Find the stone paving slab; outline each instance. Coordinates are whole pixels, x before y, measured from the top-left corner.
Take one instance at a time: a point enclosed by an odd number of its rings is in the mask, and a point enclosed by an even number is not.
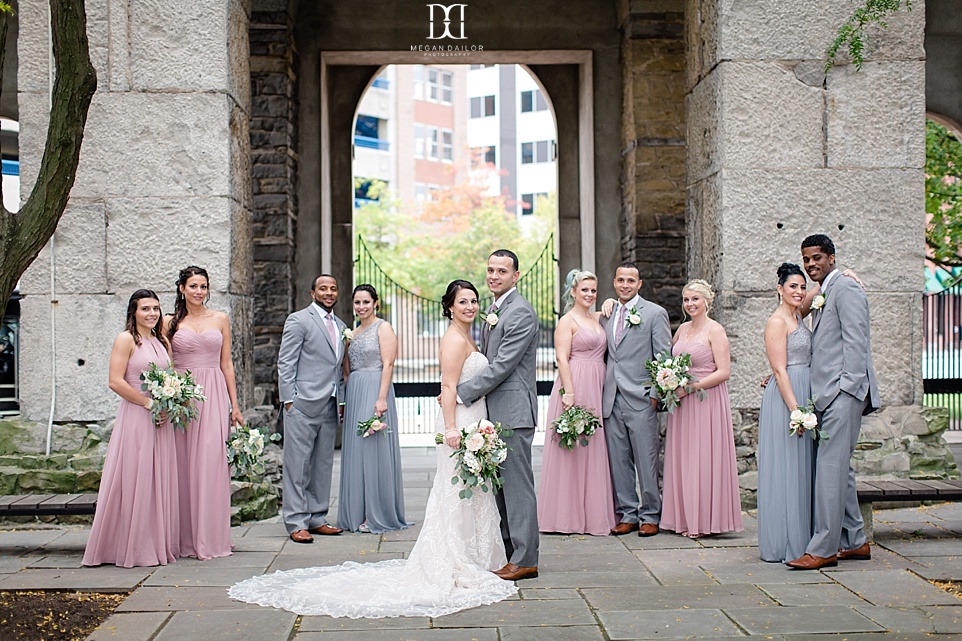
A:
[[[173,587],[229,587],[240,581],[262,574],[266,568],[236,567],[222,567],[212,568],[181,566],[174,564],[156,570],[143,582],[144,586],[156,587],[160,586]]]
[[[865,601],[842,586],[834,583],[818,583],[814,584],[762,584],[757,586],[781,606],[816,606],[839,605],[849,607],[868,605]]]
[[[279,536],[254,536],[239,538],[232,538],[233,550],[235,554],[242,553],[267,552],[278,552],[284,547],[287,537],[283,535]]]
[[[709,609],[694,610],[664,611],[603,611],[598,614],[610,641],[641,639],[677,639],[710,638],[715,639],[722,636],[737,636],[741,632],[722,611]]]
[[[196,567],[209,569],[242,567],[267,568],[272,562],[276,556],[276,553],[266,552],[248,552],[240,553],[236,552],[232,555],[224,557],[217,557],[204,561],[193,558],[186,558],[178,559],[174,565],[178,567]]]
[[[945,556],[962,556],[962,539],[923,539],[913,538],[911,539],[889,540],[877,541],[876,548],[880,546],[901,555],[910,557]]]
[[[145,612],[141,613],[115,613],[106,619],[85,641],[149,641],[153,639],[155,634],[167,621],[171,614],[166,612]]]
[[[581,588],[596,587],[618,587],[626,584],[658,586],[658,582],[647,572],[644,572],[642,567],[641,571],[628,575],[621,573],[587,571],[583,572],[546,572],[540,573],[538,578],[525,580],[518,585],[528,588],[564,588],[577,587]]]
[[[937,633],[941,634],[946,633],[962,633],[962,607],[958,606],[944,607],[935,606],[937,607],[924,607],[920,609],[929,616]]]
[[[606,572],[615,573],[636,572],[644,569],[643,564],[632,554],[623,548],[619,551],[609,551],[593,553],[567,554],[547,554],[541,553],[538,564],[539,569],[548,573],[553,572]]]
[[[640,559],[644,566],[659,584],[668,586],[679,585],[713,585],[717,583],[696,563],[678,557],[675,551],[636,551],[634,555]]]
[[[540,601],[508,600],[479,608],[475,608],[433,619],[433,626],[439,628],[470,628],[494,626],[534,626],[546,623],[556,626],[579,625],[592,625],[596,623],[585,602],[580,599],[546,600]]]
[[[500,641],[606,641],[600,629],[596,626],[552,626],[547,624],[537,627],[530,626],[524,627],[507,626],[499,628],[500,636]]]
[[[431,627],[430,619],[426,617],[395,617],[380,619],[353,619],[345,617],[337,618],[326,616],[307,615],[302,617],[299,627],[300,632],[317,632],[362,631],[367,632],[382,629],[426,629]]]
[[[14,555],[21,554],[41,548],[65,534],[62,530],[48,530],[26,529],[17,531],[6,530],[0,531],[0,554],[7,555]]]
[[[878,606],[901,607],[924,605],[960,605],[959,599],[907,571],[891,570],[883,571],[845,572],[826,572],[831,578],[872,604]]]
[[[9,590],[35,590],[39,589],[126,592],[132,590],[152,572],[153,568],[119,568],[112,566],[103,566],[95,568],[66,569],[25,569],[15,574],[4,576],[0,581],[0,589]]]
[[[931,556],[916,557],[918,564],[912,570],[924,578],[930,580],[940,580],[944,581],[953,580],[962,580],[962,556],[950,556],[942,558]]]
[[[472,629],[467,635],[465,630],[455,629],[397,630],[385,630],[379,629],[368,631],[361,638],[355,631],[339,632],[299,632],[293,637],[295,641],[498,641],[499,637],[497,628]]]
[[[725,613],[750,635],[785,634],[809,634],[886,631],[883,627],[863,616],[856,609],[842,606],[811,606],[809,607],[770,607],[735,609],[726,609]]]
[[[720,609],[738,607],[775,606],[775,602],[755,586],[745,585],[712,585],[706,586],[662,587],[657,588],[628,586],[617,588],[607,588],[599,589],[585,588],[580,591],[594,610],[620,611],[637,610],[672,610],[679,609],[681,603],[687,609]]]
[[[72,529],[62,532],[62,535],[56,538],[42,546],[44,550],[51,552],[78,552],[82,555],[85,549],[89,536],[89,529],[84,528],[82,529]]]
[[[30,568],[82,568],[82,554],[77,554],[59,553],[45,555],[29,565]]]
[[[874,606],[863,604],[855,607],[860,613],[891,632],[915,632],[935,633],[935,626],[933,620],[922,608],[897,608]]]
[[[518,582],[520,599],[527,600],[581,599],[581,596],[576,588],[525,588],[526,582]]]
[[[259,606],[230,599],[226,589],[222,587],[141,587],[136,590],[117,608],[116,612],[146,612],[227,610],[250,609],[254,610],[263,609]]]
[[[650,537],[644,537],[636,536],[636,533],[631,533],[617,538],[624,546],[631,550],[687,549],[702,549],[704,546],[697,541],[683,536],[665,533]]]
[[[297,556],[293,555],[285,556],[278,556],[268,569],[268,573],[305,567],[337,565],[347,561],[352,561],[362,563],[376,562],[382,560],[402,558],[401,553],[388,553],[384,554],[372,553],[365,553],[354,555],[341,555],[334,553],[326,553],[313,557]]]
[[[887,633],[830,634],[816,636],[817,641],[962,641],[962,636],[954,635],[932,637],[928,635],[919,633],[904,633],[891,632]],[[784,635],[780,638],[784,641],[813,641],[813,637],[809,635]]]
[[[257,610],[236,610],[193,612],[176,612],[156,637],[156,641],[182,641],[186,639],[202,639],[206,641],[287,641],[294,626],[296,615],[288,612],[262,608]]]

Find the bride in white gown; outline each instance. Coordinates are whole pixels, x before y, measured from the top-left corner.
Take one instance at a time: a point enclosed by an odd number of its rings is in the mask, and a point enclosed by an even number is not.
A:
[[[518,592],[514,584],[491,573],[507,563],[500,531],[500,517],[492,492],[474,492],[470,499],[459,499],[460,484],[451,484],[455,466],[451,445],[458,445],[457,433],[449,431],[487,417],[484,402],[467,407],[456,405],[455,381],[462,382],[478,374],[488,363],[470,338],[470,327],[478,311],[478,292],[470,282],[458,280],[450,284],[443,300],[445,316],[453,320],[441,342],[442,408],[437,417],[437,430],[447,432],[445,443],[437,446],[437,471],[428,500],[420,534],[408,558],[361,564],[351,561],[338,566],[304,568],[253,577],[229,588],[232,599],[289,610],[298,614],[358,618],[421,616],[435,617],[502,600]]]

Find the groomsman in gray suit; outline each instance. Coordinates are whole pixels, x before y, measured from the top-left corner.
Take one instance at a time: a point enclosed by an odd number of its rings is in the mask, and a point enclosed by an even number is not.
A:
[[[488,309],[482,329],[482,351],[490,363],[481,373],[457,386],[458,399],[468,406],[486,395],[488,419],[514,431],[505,441],[510,448],[507,458],[501,467],[503,486],[495,497],[501,516],[501,530],[509,563],[494,573],[507,581],[538,577],[539,536],[536,496],[531,458],[531,448],[537,418],[536,383],[536,353],[539,324],[534,308],[517,292],[515,285],[520,275],[517,255],[508,250],[500,249],[491,254],[488,261],[486,282],[495,299],[494,304]]]
[[[639,296],[642,281],[635,263],[624,262],[615,270],[614,287],[619,300],[610,318],[601,318],[608,340],[606,377],[603,390],[604,426],[615,496],[615,510],[620,516],[620,523],[612,530],[612,534],[621,535],[639,529],[639,536],[658,535],[661,509],[661,498],[658,485],[659,431],[656,411],[658,400],[644,363],[660,353],[671,353],[671,331],[667,313],[664,308]],[[639,481],[641,492],[641,502],[636,489]]]
[[[313,543],[313,535],[338,535],[342,530],[329,524],[325,518],[329,509],[335,439],[338,422],[338,396],[343,389],[344,323],[332,313],[338,298],[337,283],[333,276],[323,274],[315,279],[312,289],[312,303],[307,307],[290,315],[285,322],[278,358],[278,379],[284,422],[282,518],[292,541],[299,543]]]
[[[820,291],[813,301],[811,383],[812,394],[820,429],[830,437],[817,443],[814,495],[814,534],[803,556],[787,563],[791,569],[810,570],[837,565],[838,560],[864,560],[870,558],[870,547],[867,542],[856,493],[856,480],[851,460],[859,435],[862,416],[879,408],[879,396],[871,354],[869,311],[866,294],[855,280],[841,276],[835,266],[835,247],[830,238],[820,233],[805,238],[801,246],[804,267],[810,277],[820,284]]]

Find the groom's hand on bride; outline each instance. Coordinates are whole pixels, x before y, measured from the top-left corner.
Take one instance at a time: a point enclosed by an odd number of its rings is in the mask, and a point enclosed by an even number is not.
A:
[[[461,436],[458,430],[450,429],[452,430],[445,430],[444,437],[444,441],[447,445],[453,449],[457,450],[460,446]]]

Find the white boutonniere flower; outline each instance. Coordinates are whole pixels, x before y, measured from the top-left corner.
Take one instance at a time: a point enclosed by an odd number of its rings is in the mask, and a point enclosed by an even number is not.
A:
[[[353,333],[351,329],[345,328],[342,332],[342,337],[345,342],[350,342],[353,338]]]
[[[496,326],[499,322],[499,318],[496,312],[492,312],[488,313],[481,312],[480,315],[482,320],[486,323],[492,328]]]
[[[636,326],[641,324],[643,319],[640,314],[634,307],[629,307],[627,311],[626,319],[629,326]]]
[[[811,305],[811,309],[815,310],[819,310],[823,308],[826,302],[826,295],[820,293],[813,298]]]

